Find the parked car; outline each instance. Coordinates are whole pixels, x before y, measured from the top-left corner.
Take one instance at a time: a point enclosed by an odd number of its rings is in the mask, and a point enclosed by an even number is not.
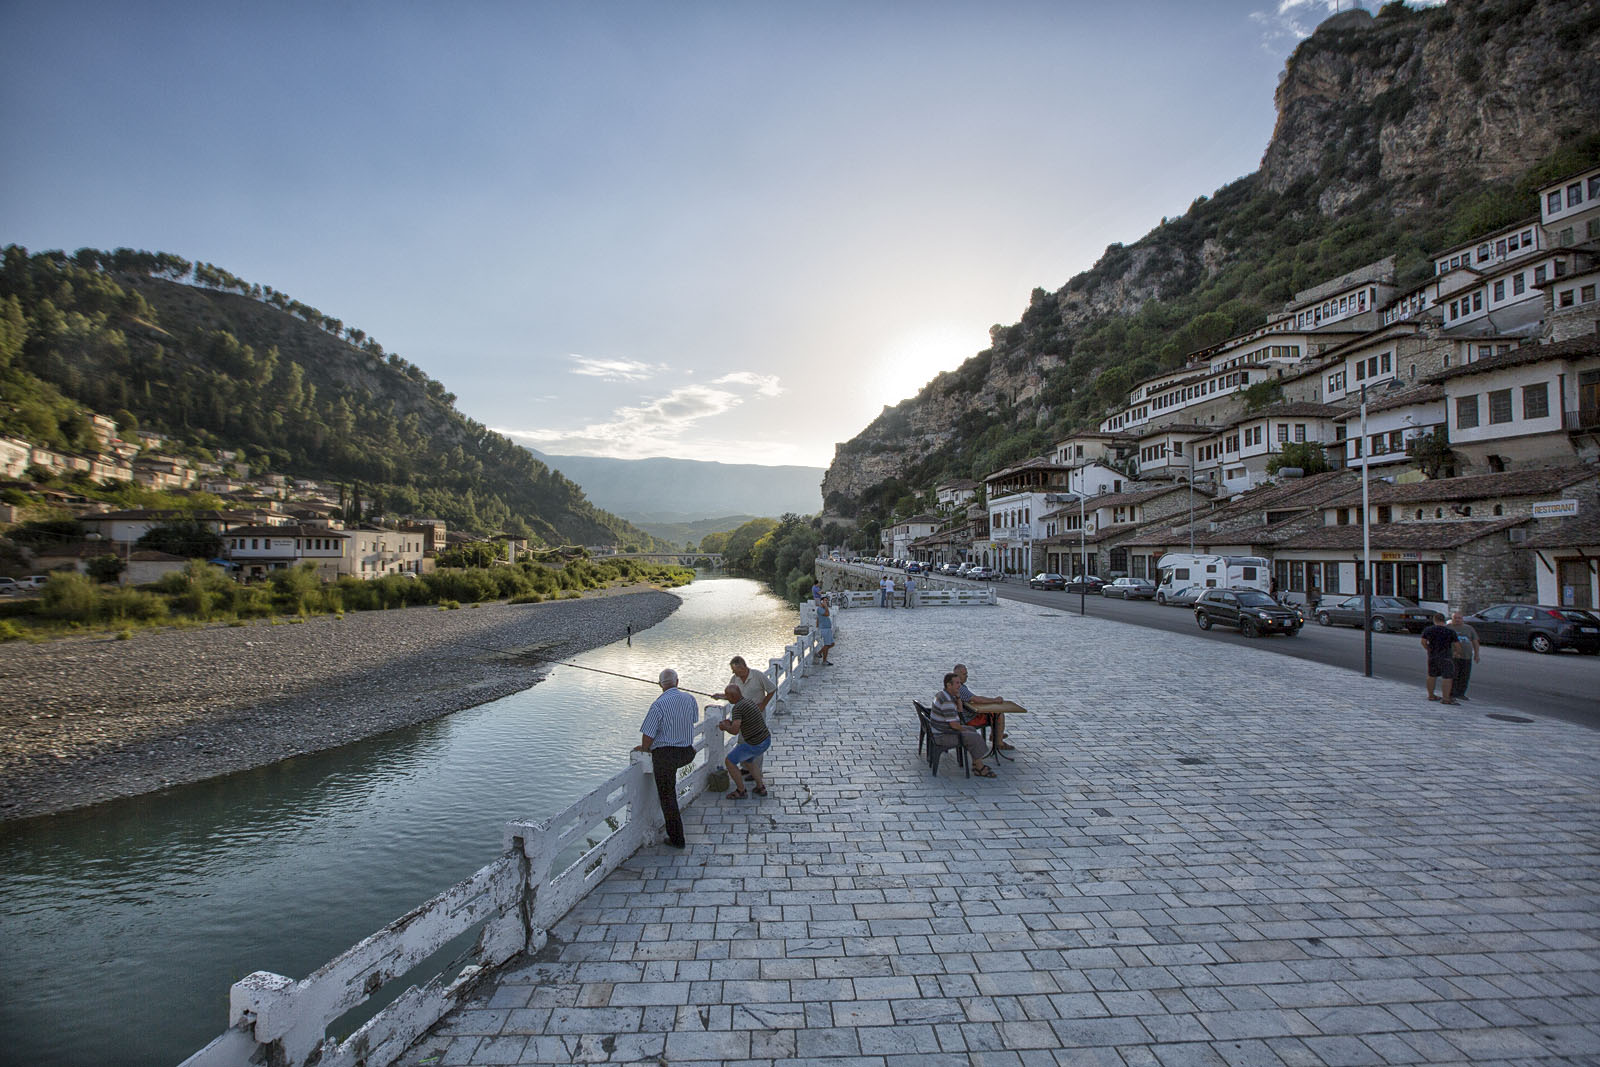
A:
[[[920,562],[910,561],[905,565],[905,574],[912,575],[925,573],[926,569]]]
[[[1405,598],[1389,596],[1372,596],[1372,628],[1375,633],[1404,630],[1420,634],[1431,622],[1432,612]],[[1347,625],[1362,628],[1364,621],[1364,596],[1356,595],[1332,603],[1322,602],[1315,614],[1316,621],[1323,626]]]
[[[1064,576],[1056,573],[1045,572],[1036,575],[1029,579],[1029,589],[1055,590],[1059,591],[1065,589],[1067,580]]]
[[[1600,618],[1585,610],[1542,605],[1501,604],[1467,616],[1466,620],[1477,632],[1481,642],[1531,649],[1541,653],[1552,653],[1564,648],[1573,648],[1584,654],[1600,653]]]
[[[1002,579],[1000,573],[984,566],[976,566],[966,572],[965,577],[972,580],[983,581],[994,581]]]
[[[22,585],[15,579],[8,577],[0,577],[0,595],[12,594],[21,591]]]
[[[1116,579],[1100,588],[1100,592],[1103,597],[1113,597],[1127,600],[1136,599],[1154,600],[1156,592],[1156,585],[1146,579],[1125,577]]]
[[[1066,586],[1066,592],[1078,592],[1097,593],[1107,583],[1098,577],[1091,575],[1086,576],[1078,575],[1068,579]]]
[[[1277,631],[1293,637],[1300,631],[1301,619],[1296,611],[1281,604],[1268,594],[1258,590],[1213,588],[1205,590],[1196,602],[1194,608],[1197,625],[1203,630],[1209,630],[1213,624],[1235,625],[1245,637],[1253,637]]]

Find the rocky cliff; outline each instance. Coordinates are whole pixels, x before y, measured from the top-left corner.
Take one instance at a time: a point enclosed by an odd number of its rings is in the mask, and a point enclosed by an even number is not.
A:
[[[1453,0],[1448,6],[1418,10],[1390,3],[1376,16],[1357,10],[1329,18],[1290,56],[1276,95],[1278,120],[1259,171],[1198,200],[1183,217],[1166,221],[1132,245],[1112,245],[1096,265],[1054,293],[1036,288],[1019,323],[991,328],[991,346],[882,414],[853,439],[840,445],[822,484],[825,507],[844,516],[880,510],[907,489],[925,490],[942,477],[981,477],[999,465],[1048,448],[1052,440],[1096,420],[1137,378],[1180,363],[1185,354],[1255,325],[1297,291],[1387,254],[1398,254],[1401,281],[1421,280],[1432,250],[1537,211],[1529,181],[1600,159],[1600,5],[1570,0]]]

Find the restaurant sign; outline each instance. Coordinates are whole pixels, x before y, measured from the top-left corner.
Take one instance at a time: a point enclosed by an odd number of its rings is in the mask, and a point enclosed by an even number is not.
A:
[[[1380,553],[1380,560],[1385,562],[1408,561],[1420,561],[1423,553],[1416,551],[1385,551]]]
[[[1532,517],[1537,518],[1569,517],[1578,515],[1578,501],[1574,499],[1561,500],[1533,503],[1532,508]]]

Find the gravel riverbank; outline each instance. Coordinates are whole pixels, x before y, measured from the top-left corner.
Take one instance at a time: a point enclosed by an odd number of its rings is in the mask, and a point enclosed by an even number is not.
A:
[[[0,821],[48,814],[256,767],[404,727],[520,691],[538,680],[542,660],[562,658],[621,639],[665,619],[681,602],[670,592],[630,587],[535,605],[487,604],[450,611],[430,607],[307,618],[304,622],[141,632],[125,642],[108,635],[45,642],[0,644]]]

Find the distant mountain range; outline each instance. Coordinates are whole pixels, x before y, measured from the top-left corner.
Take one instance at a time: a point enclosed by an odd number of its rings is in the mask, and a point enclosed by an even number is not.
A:
[[[536,458],[580,486],[589,500],[599,507],[637,523],[678,524],[734,516],[779,517],[788,512],[809,516],[822,510],[820,486],[824,471],[821,467],[740,464],[661,458],[631,460],[597,457],[548,455],[529,448]]]

